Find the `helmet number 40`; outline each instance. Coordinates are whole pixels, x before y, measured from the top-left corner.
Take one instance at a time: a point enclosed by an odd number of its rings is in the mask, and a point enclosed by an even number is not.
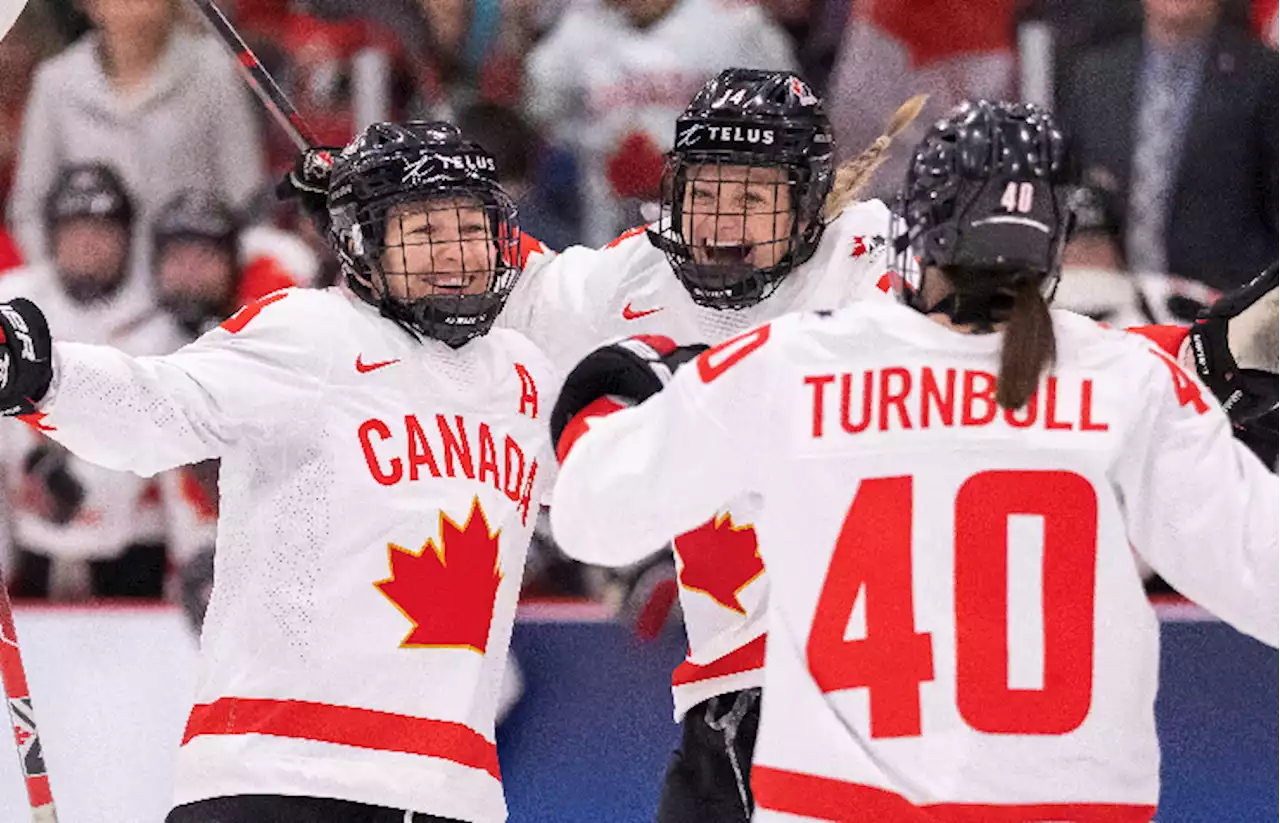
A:
[[[1028,213],[1032,210],[1035,190],[1033,184],[1029,182],[1009,182],[1006,187],[1000,199],[1000,204],[1008,213]]]

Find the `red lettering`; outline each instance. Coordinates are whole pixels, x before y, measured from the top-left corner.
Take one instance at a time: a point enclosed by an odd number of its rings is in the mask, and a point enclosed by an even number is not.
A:
[[[419,466],[425,464],[433,477],[440,478],[441,474],[439,470],[432,451],[419,422],[414,415],[405,415],[405,426],[408,442],[409,480],[414,481],[419,480]]]
[[[805,377],[804,383],[814,387],[812,437],[817,438],[821,437],[823,432],[824,392],[827,385],[834,381],[834,375],[817,375]]]
[[[436,414],[439,431],[444,442],[446,471],[449,477],[455,477],[454,462],[456,456],[464,474],[469,479],[475,479],[475,475],[469,443],[465,432],[463,419],[462,415],[456,415],[455,419],[458,431],[456,437],[444,415]]]
[[[883,431],[888,431],[889,406],[893,406],[897,408],[900,425],[904,429],[912,429],[905,406],[905,400],[910,392],[912,384],[911,375],[906,369],[898,367],[889,367],[880,372],[880,382],[879,428]],[[890,388],[890,380],[893,376],[900,380],[900,387],[896,392]]]
[[[478,481],[484,484],[486,473],[491,474],[494,488],[501,491],[500,482],[496,460],[496,448],[487,424],[481,423],[479,427],[479,449],[480,455]]]
[[[704,383],[710,383],[767,342],[770,334],[770,326],[766,324],[727,340],[703,352],[697,359],[697,372]]]
[[[849,413],[851,404],[852,376],[849,372],[841,375],[841,421],[843,429],[848,433],[855,434],[864,430],[869,426],[871,419],[872,389],[873,372],[869,371],[863,373],[862,418],[856,425],[851,421]]]
[[[367,464],[372,477],[379,483],[385,486],[393,485],[400,480],[403,475],[403,468],[399,458],[392,458],[390,462],[391,472],[387,473],[383,472],[379,464],[370,439],[370,432],[376,433],[384,441],[391,438],[391,432],[384,422],[376,419],[369,419],[359,425],[358,434]]]
[[[1152,348],[1152,352],[1161,358],[1170,371],[1173,380],[1176,397],[1180,406],[1192,405],[1198,414],[1204,414],[1210,408],[1204,400],[1198,384],[1169,356],[1162,350]]]
[[[514,367],[521,382],[521,395],[519,413],[526,414],[533,419],[537,419],[538,409],[538,397],[536,384],[525,366],[515,362]]]
[[[956,373],[955,369],[947,368],[946,373],[945,392],[940,392],[932,369],[926,366],[922,371],[921,427],[929,427],[931,405],[937,408],[939,418],[944,426],[952,426],[954,419],[954,408]]]
[[[1081,431],[1106,431],[1109,427],[1107,423],[1094,424],[1092,420],[1092,400],[1093,384],[1091,379],[1086,379],[1082,381],[1081,414]]]
[[[502,490],[512,502],[518,502],[520,498],[521,487],[524,480],[524,454],[516,441],[508,435],[505,439],[504,446],[504,482]]]
[[[986,425],[993,421],[997,413],[997,405],[995,399],[996,377],[986,372],[965,370],[964,375],[962,425],[967,426]],[[974,413],[975,400],[985,404],[986,410],[980,416]],[[976,387],[980,379],[986,387],[980,390]]]
[[[536,458],[530,465],[529,473],[522,493],[518,504],[518,508],[521,513],[522,521],[522,525],[527,525],[528,514],[531,504],[531,497],[538,466]]]
[[[1057,377],[1050,377],[1046,379],[1047,386],[1045,428],[1049,430],[1069,430],[1074,427],[1070,421],[1064,422],[1056,420]]]
[[[1028,428],[1036,422],[1038,415],[1039,392],[1032,395],[1021,410],[1003,409],[1004,419],[1009,426],[1016,428]],[[1019,418],[1018,411],[1024,412],[1023,418]]]

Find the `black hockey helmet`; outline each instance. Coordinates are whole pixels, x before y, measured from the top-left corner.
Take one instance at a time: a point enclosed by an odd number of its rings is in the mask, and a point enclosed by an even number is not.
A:
[[[205,244],[226,256],[229,276],[218,291],[211,283],[191,281],[177,284],[180,288],[173,292],[166,283],[159,284],[157,297],[162,306],[190,333],[198,334],[210,325],[223,319],[234,310],[240,282],[239,241],[242,224],[235,212],[220,198],[211,192],[194,189],[183,189],[162,207],[152,224],[151,233],[153,268],[159,277],[165,253],[177,243],[194,241]]]
[[[168,243],[185,239],[200,240],[222,247],[234,255],[238,253],[239,236],[242,226],[241,221],[225,201],[212,192],[195,189],[184,189],[167,202],[160,210],[151,227],[152,244],[157,258]]]
[[[921,273],[928,267],[958,268],[989,273],[993,292],[1016,277],[1029,275],[1042,278],[1042,292],[1049,300],[1057,284],[1064,245],[1071,228],[1070,191],[1065,142],[1062,132],[1049,112],[1032,104],[978,101],[961,104],[933,126],[913,152],[896,212],[893,236],[899,237],[898,263],[908,304],[917,306]]]
[[[121,178],[113,168],[103,163],[86,163],[66,166],[60,170],[45,200],[45,216],[47,228],[51,230],[62,221],[77,218],[91,217],[118,223],[127,230],[132,227],[134,212],[132,200]]]
[[[663,185],[664,208],[657,230],[648,232],[652,243],[666,255],[673,269],[696,303],[719,309],[743,309],[766,299],[792,269],[808,260],[817,248],[824,228],[821,211],[834,179],[832,132],[822,101],[795,72],[730,68],[705,84],[676,122],[675,144],[668,156]],[[769,175],[755,175],[755,169],[780,169],[783,174],[774,187],[774,197],[753,204],[743,190],[742,181],[769,180]],[[773,234],[764,240],[749,236],[745,227],[748,215],[756,215],[773,215]],[[723,191],[739,193],[741,201],[728,210],[720,193],[726,182],[739,184]],[[726,167],[740,167],[731,175],[720,173]]]
[[[464,139],[457,128],[445,122],[410,122],[405,124],[377,123],[370,126],[341,152],[336,160],[329,185],[330,236],[353,293],[414,334],[436,339],[456,348],[489,331],[519,276],[520,240],[514,203],[498,184],[494,159],[484,148]],[[433,238],[430,232],[408,232],[413,241],[386,245],[390,219],[403,219],[400,205],[432,216],[451,211],[457,216],[453,228],[471,232],[487,243],[484,265],[469,267],[465,248],[477,247],[464,236]],[[453,270],[409,271],[409,246],[428,246],[429,261],[453,256]],[[483,213],[483,226],[463,227],[463,213],[473,214],[471,203]],[[423,279],[432,282],[432,293],[412,298],[411,281]],[[485,277],[484,291],[453,290],[457,282],[471,283],[473,277]],[[400,254],[401,270],[387,270],[388,255]],[[454,280],[455,284],[436,286],[445,280]],[[401,284],[392,284],[396,277],[406,278]]]
[[[65,293],[73,300],[84,303],[107,299],[119,291],[128,276],[135,211],[132,200],[121,178],[113,168],[102,163],[86,163],[66,166],[60,170],[43,203],[46,233],[50,240],[50,253],[57,261],[58,272]],[[102,234],[90,241],[92,245],[77,244],[66,249],[70,256],[64,259],[59,241],[59,229],[72,221],[94,221],[117,229],[117,240],[107,242]]]

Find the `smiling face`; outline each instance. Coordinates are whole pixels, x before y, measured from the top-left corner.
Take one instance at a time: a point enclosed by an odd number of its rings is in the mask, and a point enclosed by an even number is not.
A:
[[[388,211],[382,269],[386,276],[386,293],[402,302],[412,302],[425,297],[444,295],[481,294],[488,290],[497,262],[497,252],[490,219],[484,207],[476,199],[465,197],[446,198],[394,206]],[[375,279],[374,290],[382,294],[382,284]]]
[[[692,251],[693,261],[698,264],[743,263],[758,269],[768,269],[778,264],[787,251],[794,221],[788,174],[782,168],[738,165],[702,164],[691,168],[684,189],[681,232]]]

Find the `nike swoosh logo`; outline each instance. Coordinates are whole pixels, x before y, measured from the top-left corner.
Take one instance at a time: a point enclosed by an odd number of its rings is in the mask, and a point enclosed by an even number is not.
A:
[[[356,359],[355,367],[357,371],[362,374],[368,373],[381,368],[400,362],[400,359],[395,359],[372,363],[366,363],[362,362],[362,356],[358,355]]]
[[[660,307],[641,311],[637,311],[633,310],[629,301],[621,312],[624,319],[629,320],[639,319],[652,314],[662,311],[664,307]]]

